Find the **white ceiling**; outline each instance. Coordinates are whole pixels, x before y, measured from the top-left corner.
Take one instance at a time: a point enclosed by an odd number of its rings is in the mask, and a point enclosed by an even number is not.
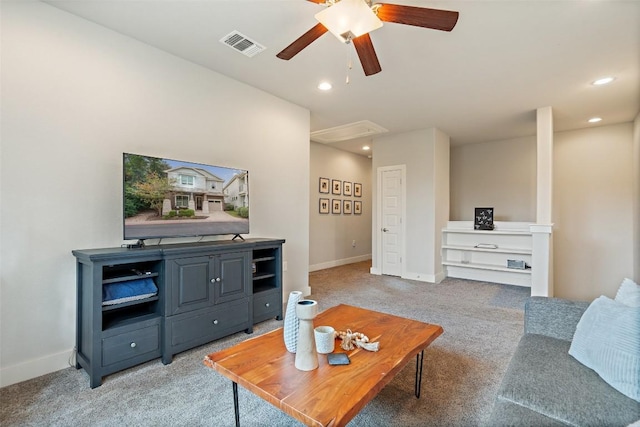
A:
[[[325,6],[302,0],[49,0],[50,4],[309,109],[311,113],[311,132],[364,120],[371,121],[389,130],[390,134],[435,127],[450,135],[452,146],[535,135],[535,109],[552,105],[556,132],[593,126],[586,122],[592,116],[602,116],[602,125],[632,121],[640,110],[640,1],[594,0],[557,1],[547,0],[497,1],[389,0],[393,3],[460,11],[458,24],[451,33],[390,23],[370,34],[382,67],[382,72],[365,78],[353,46],[341,44],[331,33],[325,34],[288,62],[276,58],[276,54],[317,23],[313,16]],[[235,30],[267,47],[265,51],[249,58],[220,43],[219,39]],[[361,147],[370,137],[331,145],[362,154]],[[594,79],[609,75],[616,76],[615,83],[598,87],[590,84]],[[316,87],[321,80],[330,81],[334,87],[330,92],[321,92]],[[345,83],[349,55],[353,60],[349,84]]]

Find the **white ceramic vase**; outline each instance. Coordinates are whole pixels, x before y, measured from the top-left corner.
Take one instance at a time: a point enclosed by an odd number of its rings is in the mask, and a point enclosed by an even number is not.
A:
[[[302,297],[302,292],[298,291],[292,291],[289,295],[284,322],[284,332],[283,330],[285,346],[288,351],[292,353],[296,353],[299,327],[299,320],[296,314],[296,307],[298,302]]]
[[[316,301],[310,300],[299,300],[296,306],[296,314],[299,320],[299,334],[295,359],[295,367],[299,370],[306,371],[310,371],[318,368],[318,358],[314,334],[313,320],[316,316],[318,312],[318,306]]]

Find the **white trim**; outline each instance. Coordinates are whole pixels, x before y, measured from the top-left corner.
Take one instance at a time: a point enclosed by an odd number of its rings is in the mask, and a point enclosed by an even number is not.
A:
[[[531,233],[543,233],[552,234],[554,224],[531,224],[529,227]]]
[[[312,265],[309,266],[309,272],[311,272],[325,269],[345,265],[369,260],[373,259],[371,254],[366,254],[359,256],[353,257],[336,260],[326,262]]]
[[[71,362],[75,363],[75,360],[71,361],[71,356],[74,349],[70,349],[63,352],[49,355],[0,369],[0,387],[3,387],[31,379],[60,370],[64,369],[69,367]]]
[[[406,175],[406,165],[402,165],[382,166],[377,168],[376,172],[377,176],[377,183],[376,196],[377,204],[376,208],[377,212],[375,231],[377,234],[382,228],[382,172],[394,170],[401,170],[401,187],[402,197],[401,218],[402,224],[401,229],[402,233],[401,256],[401,276],[403,279],[406,275],[406,244],[407,238],[406,227],[407,219],[406,206],[407,200],[406,190],[407,186]],[[382,264],[383,260],[382,239],[380,235],[376,240],[377,256],[376,262],[378,273],[371,274],[382,274]]]
[[[445,276],[442,272],[435,275],[431,274],[422,273],[416,272],[408,272],[402,276],[402,279],[413,280],[423,282],[434,283],[438,283],[443,280]]]

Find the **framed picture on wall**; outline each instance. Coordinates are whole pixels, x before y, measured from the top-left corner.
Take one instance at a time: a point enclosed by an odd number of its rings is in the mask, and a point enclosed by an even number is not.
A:
[[[332,194],[335,195],[341,195],[342,193],[342,182],[339,180],[333,179],[332,182]]]
[[[319,193],[329,194],[330,190],[330,181],[328,178],[324,178],[320,177],[319,180]]]
[[[358,183],[354,183],[354,196],[357,197],[362,197],[362,184]]]
[[[341,214],[341,200],[337,199],[333,199],[332,202],[332,214]]]
[[[362,213],[362,202],[360,201],[354,201],[354,214],[357,215],[361,215]]]
[[[352,214],[352,201],[350,200],[343,200],[343,213],[346,214]]]
[[[319,213],[322,214],[329,214],[330,210],[330,200],[327,198],[320,198],[319,201]]]
[[[346,196],[351,196],[352,194],[352,183],[350,182],[344,181],[343,184],[343,195]]]

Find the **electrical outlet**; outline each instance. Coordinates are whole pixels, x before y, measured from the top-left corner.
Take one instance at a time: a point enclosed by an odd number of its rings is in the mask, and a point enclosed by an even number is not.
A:
[[[283,271],[285,271],[286,273],[287,269],[288,266],[286,261],[284,261],[283,264]]]
[[[352,243],[352,247],[354,247],[355,249],[356,245],[356,240],[353,240]]]

